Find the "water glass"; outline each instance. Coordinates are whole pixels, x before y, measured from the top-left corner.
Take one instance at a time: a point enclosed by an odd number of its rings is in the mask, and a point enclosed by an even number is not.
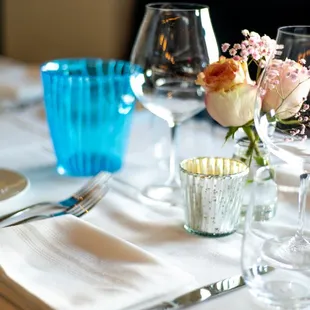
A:
[[[135,102],[135,98],[130,87],[130,73],[133,67],[129,62],[118,60],[109,60],[87,58],[83,59],[64,59],[49,61],[41,65],[41,73],[44,91],[44,101],[50,133],[57,160],[57,173],[73,176],[92,176],[101,171],[115,172],[121,169],[128,141]]]
[[[202,157],[198,158],[192,158],[183,160],[180,164],[180,173],[185,209],[185,229],[190,232],[195,234],[207,236],[224,236],[233,233],[238,227],[242,202],[244,186],[249,170],[246,164],[237,160],[228,158],[215,158]]]

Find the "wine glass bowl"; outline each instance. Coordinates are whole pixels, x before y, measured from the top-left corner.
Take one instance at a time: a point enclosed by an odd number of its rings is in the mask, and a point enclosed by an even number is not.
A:
[[[141,73],[132,77],[132,86],[137,98],[143,105],[147,109],[154,114],[168,122],[168,125],[179,124],[198,113],[204,109],[204,91],[195,85],[195,76],[178,77],[176,72],[175,77],[167,77],[169,73],[165,75],[166,71],[158,72],[159,70],[153,66],[149,74],[152,74],[152,79]]]
[[[270,60],[264,71],[260,79],[259,91],[255,108],[254,119],[256,128],[261,138],[270,150],[275,155],[284,161],[299,167],[310,162],[310,145],[306,139],[310,134],[310,112],[309,108],[310,76],[309,68],[310,62],[310,26],[288,26],[279,28],[276,42],[277,46],[274,58]],[[276,128],[274,136],[269,134],[271,128],[276,122]]]
[[[145,14],[131,54],[131,62],[139,66],[141,70],[136,70],[131,79],[131,85],[134,93],[141,104],[153,114],[165,120],[171,129],[170,173],[169,177],[165,183],[151,186],[144,191],[145,195],[160,200],[173,202],[179,190],[179,181],[176,173],[175,142],[176,127],[183,122],[205,109],[204,98],[204,90],[196,82],[197,76],[209,63],[218,60],[219,52],[211,22],[208,7],[204,5],[184,3],[151,3],[146,6]]]

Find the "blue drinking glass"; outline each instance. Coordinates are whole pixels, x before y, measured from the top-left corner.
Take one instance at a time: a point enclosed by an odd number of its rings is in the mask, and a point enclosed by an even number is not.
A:
[[[45,108],[51,137],[57,160],[57,170],[59,174],[74,176],[92,176],[101,171],[115,172],[121,169],[128,142],[133,112],[135,104],[135,98],[130,86],[130,77],[133,65],[128,62],[119,60],[108,60],[88,58],[82,59],[64,59],[49,61],[41,65],[41,75],[43,84]]]

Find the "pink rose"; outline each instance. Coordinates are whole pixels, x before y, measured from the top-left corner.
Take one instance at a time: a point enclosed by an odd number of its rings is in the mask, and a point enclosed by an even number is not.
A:
[[[271,110],[274,110],[277,116],[281,119],[286,119],[295,115],[300,109],[303,103],[308,96],[310,89],[310,78],[308,70],[300,64],[294,61],[290,60],[283,61],[274,59],[266,72],[265,83],[262,87],[265,91],[265,93],[262,104],[263,110],[267,112]]]

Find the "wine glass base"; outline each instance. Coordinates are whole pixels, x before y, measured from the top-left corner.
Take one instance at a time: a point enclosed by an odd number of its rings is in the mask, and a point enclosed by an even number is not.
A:
[[[6,200],[19,194],[26,190],[29,186],[29,180],[24,176],[14,171],[4,169],[0,169],[0,201]]]
[[[285,309],[290,310],[299,309],[303,309],[308,307],[310,303],[309,287],[305,284],[304,284],[290,280],[273,280],[265,283],[263,287],[263,292],[268,292],[262,294],[262,292],[250,289],[251,294],[258,299],[261,304],[268,305],[268,309],[275,309],[280,310]]]
[[[262,251],[262,256],[265,261],[275,267],[277,266],[282,268],[304,270],[308,270],[310,265],[310,241],[303,237],[294,236],[296,237],[287,237],[279,239],[271,239],[266,241],[263,246]]]
[[[182,202],[182,197],[181,188],[177,185],[169,186],[171,185],[167,185],[161,184],[163,185],[151,185],[147,187],[142,191],[142,195],[148,198],[151,198],[158,201],[171,203],[173,205],[180,205]]]

